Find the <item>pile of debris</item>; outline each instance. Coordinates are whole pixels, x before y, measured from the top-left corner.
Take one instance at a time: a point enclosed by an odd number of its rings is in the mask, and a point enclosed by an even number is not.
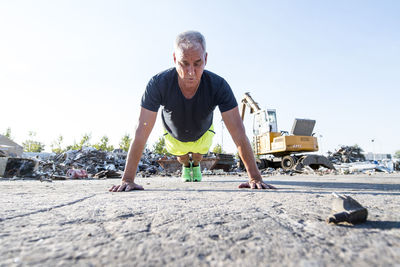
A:
[[[332,153],[332,152],[328,151],[328,159],[334,164],[346,163],[361,162],[365,161],[365,156],[362,154],[363,150],[359,147],[356,145],[354,146],[342,146],[336,151]]]
[[[0,156],[0,176],[7,177],[5,178],[14,177],[22,177],[32,175],[32,173],[36,170],[38,166],[38,161],[27,158],[7,157]]]
[[[339,165],[335,165],[339,172],[339,174],[352,174],[361,173],[371,175],[378,172],[383,173],[391,173],[397,170],[394,167],[393,162],[389,161],[382,161],[380,162],[363,162],[347,163],[343,163]]]
[[[362,173],[370,175],[377,172],[391,173],[396,170],[394,163],[390,158],[378,161],[367,161],[362,149],[356,145],[354,146],[341,146],[337,151],[333,152],[328,152],[328,159],[333,163],[339,174],[351,174]]]
[[[110,153],[104,152],[91,147],[85,147],[80,150],[70,150],[60,154],[54,154],[46,159],[42,158],[38,155],[36,157],[39,162],[39,166],[33,176],[35,177],[57,179],[94,177],[98,173],[104,171],[110,171],[113,173],[117,171],[123,163],[123,160]],[[84,170],[82,171],[73,171],[71,170]]]
[[[121,178],[125,167],[127,153],[121,150],[115,150],[112,152],[102,151],[92,147],[85,147],[80,150],[70,150],[60,154],[56,154],[46,160],[39,160],[39,166],[34,175],[35,176],[45,177],[54,179],[71,178],[84,178],[88,177],[97,178]],[[146,149],[139,163],[138,170],[141,173],[146,173],[155,174],[160,171],[160,167],[156,161],[158,159],[159,155],[153,153]],[[70,171],[73,170],[84,170],[84,172],[80,171]]]
[[[20,177],[26,177],[44,180],[57,180],[87,178],[121,178],[125,167],[127,153],[119,149],[110,152],[104,151],[91,147],[84,147],[79,150],[70,150],[60,154],[50,153],[25,153],[23,156],[27,159],[19,158],[15,158],[15,163],[11,164],[3,163],[12,169],[7,169],[5,178]],[[173,155],[169,157],[151,152],[149,149],[145,149],[140,160],[137,171],[137,177],[149,177],[153,175],[168,176],[180,176],[181,165]],[[202,166],[203,171],[220,169],[226,172],[230,171],[235,164],[234,155],[222,154],[210,154],[203,159]],[[27,169],[27,162],[30,162],[31,168]],[[8,162],[12,159],[8,157]]]
[[[160,165],[158,162],[159,158],[161,158],[163,155],[151,152],[150,150],[146,148],[143,153],[139,163],[138,168],[137,176],[142,177],[149,177],[152,175],[158,174],[163,176],[167,175],[166,174],[164,170]]]
[[[43,180],[48,179],[60,179],[93,178],[121,178],[125,167],[127,153],[119,149],[112,152],[102,151],[92,147],[85,147],[80,150],[70,150],[60,154],[48,153],[29,153],[23,154],[24,158],[20,157],[2,157],[0,164],[1,176],[6,178],[21,177],[26,177],[39,179]],[[157,161],[161,156],[153,153],[146,148],[138,165],[138,175],[144,177],[162,172],[162,169]]]
[[[0,174],[6,178],[19,177],[28,177],[43,180],[47,180],[87,178],[121,178],[125,167],[127,153],[119,149],[112,152],[102,151],[92,147],[85,147],[80,150],[70,150],[60,154],[48,153],[24,154],[23,157],[0,157]],[[282,175],[296,175],[300,174],[311,175],[342,174],[384,172],[389,173],[395,171],[396,167],[393,161],[369,162],[365,161],[365,157],[362,153],[362,149],[357,146],[343,146],[334,153],[329,152],[329,158],[335,165],[336,170],[333,170],[321,167],[316,171],[307,165],[300,170],[289,170],[269,168],[261,169],[261,174],[269,176]],[[154,175],[165,176],[180,176],[181,164],[177,161],[176,157],[168,157],[154,153],[147,149],[145,149],[140,160],[137,171],[137,177],[149,177]],[[227,154],[210,154],[203,158],[201,166],[204,175],[240,175],[244,170],[238,167],[236,160],[233,155]]]
[[[292,169],[286,170],[282,168],[275,169],[270,167],[265,169],[261,170],[261,174],[267,176],[287,175],[291,176],[298,175],[320,175],[318,176],[333,174],[338,174],[337,170],[333,169],[329,169],[324,167],[320,167],[319,169],[313,169],[309,166],[304,166],[304,167],[298,170],[296,169]]]

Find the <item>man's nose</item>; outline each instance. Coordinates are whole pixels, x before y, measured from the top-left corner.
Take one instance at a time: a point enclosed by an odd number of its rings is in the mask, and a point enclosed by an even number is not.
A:
[[[190,65],[189,67],[188,65],[188,70],[187,71],[189,76],[193,76],[194,74],[194,67]]]

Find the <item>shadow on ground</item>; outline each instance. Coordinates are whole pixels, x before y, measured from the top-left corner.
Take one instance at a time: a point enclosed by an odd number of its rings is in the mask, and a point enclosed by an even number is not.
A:
[[[346,189],[368,190],[389,191],[400,191],[400,184],[396,184],[364,183],[354,183],[332,182],[321,182],[301,181],[273,181],[269,183],[274,185],[299,186],[308,187],[323,188]]]
[[[392,229],[400,229],[400,222],[396,221],[370,221],[368,220],[367,222],[360,224],[354,225],[338,225],[338,226],[347,228],[351,228],[370,229],[390,230]]]

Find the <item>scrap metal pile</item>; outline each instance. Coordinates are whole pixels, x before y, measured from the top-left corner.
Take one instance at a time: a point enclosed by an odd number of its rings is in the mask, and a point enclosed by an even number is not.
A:
[[[328,152],[328,159],[333,163],[340,174],[351,174],[360,173],[371,174],[375,172],[381,172],[390,173],[396,170],[395,166],[393,161],[389,159],[379,161],[367,161],[364,154],[362,154],[363,150],[359,146],[355,145],[356,146],[341,146],[337,151],[333,152]]]
[[[70,150],[60,154],[48,153],[25,153],[23,158],[5,158],[4,163],[7,167],[4,177],[7,178],[20,177],[33,178],[43,180],[57,180],[87,178],[121,178],[125,167],[127,153],[119,149],[110,152],[98,150],[92,147],[84,147],[79,150]],[[137,171],[137,177],[149,177],[153,175],[167,176],[180,175],[181,167],[175,156],[169,157],[151,152],[149,149],[145,149],[140,160]],[[222,169],[227,172],[236,164],[233,155],[218,154],[205,157],[201,166],[208,174],[211,170],[218,169]],[[28,168],[27,162],[30,163]]]
[[[34,155],[24,154],[25,158],[0,157],[0,175],[6,178],[21,177],[26,177],[44,180],[70,179],[85,178],[121,178],[125,167],[127,153],[121,150],[116,150],[109,152],[98,150],[92,147],[85,147],[80,150],[70,150],[60,154],[48,153],[41,153]],[[288,170],[269,168],[261,170],[262,175],[272,176],[277,175],[295,175],[299,174],[312,175],[341,174],[381,172],[391,172],[396,169],[392,161],[386,162],[374,163],[366,161],[361,149],[357,146],[343,146],[334,153],[329,152],[328,159],[335,164],[336,170],[321,167],[317,170],[313,169],[308,166],[304,166],[301,170]],[[167,157],[163,155],[156,154],[145,148],[138,166],[137,177],[149,177],[154,175],[165,176],[180,176],[181,165],[176,159],[176,157]],[[245,170],[238,167],[236,160],[232,154],[211,154],[204,157],[201,165],[203,174],[208,175],[241,175]]]
[[[336,164],[345,163],[360,162],[365,161],[365,157],[362,153],[362,149],[360,147],[356,146],[341,146],[337,151],[333,152],[333,153],[329,151],[328,154],[328,158],[332,163]]]
[[[39,160],[39,167],[33,176],[38,176],[55,179],[70,178],[85,178],[89,177],[98,178],[120,178],[124,170],[126,159],[126,152],[119,150],[112,152],[98,150],[92,147],[85,147],[80,150],[70,150],[61,154],[57,154],[46,160]],[[160,157],[146,149],[139,163],[138,169],[139,173],[148,173],[153,174],[158,173],[161,169],[156,160]]]
[[[35,174],[35,176],[57,179],[61,179],[65,177],[74,178],[84,178],[89,176],[94,176],[99,173],[106,171],[110,171],[110,175],[114,175],[120,168],[124,161],[118,157],[103,151],[98,151],[97,149],[90,147],[85,147],[80,150],[70,150],[66,152],[49,157],[46,161],[39,158],[39,167]],[[84,170],[84,172],[70,171],[68,170]]]
[[[20,158],[6,157],[0,156],[0,176],[6,177],[22,177],[30,175],[37,169],[38,163],[36,160],[34,160],[26,158]]]
[[[121,178],[124,170],[127,153],[121,150],[116,150],[109,152],[98,150],[92,147],[85,147],[80,150],[70,150],[60,154],[48,153],[26,153],[24,158],[3,157],[2,163],[4,169],[1,175],[6,178],[21,177],[26,177],[40,179],[64,179],[87,178]],[[138,176],[147,177],[152,174],[158,174],[162,175],[162,169],[157,161],[161,156],[146,149],[143,154],[138,166]]]

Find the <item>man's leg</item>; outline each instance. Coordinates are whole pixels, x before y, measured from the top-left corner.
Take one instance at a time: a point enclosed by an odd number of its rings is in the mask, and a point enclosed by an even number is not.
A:
[[[184,154],[186,155],[178,156],[177,157],[178,162],[182,164],[185,167],[190,167],[190,159],[189,154]]]
[[[184,154],[186,155],[178,156],[177,157],[178,162],[182,164],[182,178],[185,182],[189,182],[192,181],[191,172],[191,164],[189,154]]]
[[[202,177],[200,165],[200,161],[201,161],[203,157],[202,154],[197,153],[193,153],[192,155],[193,163],[192,167],[193,173],[193,181],[195,181],[200,182],[202,179]]]
[[[203,155],[198,153],[192,153],[193,167],[198,166],[203,157]]]

